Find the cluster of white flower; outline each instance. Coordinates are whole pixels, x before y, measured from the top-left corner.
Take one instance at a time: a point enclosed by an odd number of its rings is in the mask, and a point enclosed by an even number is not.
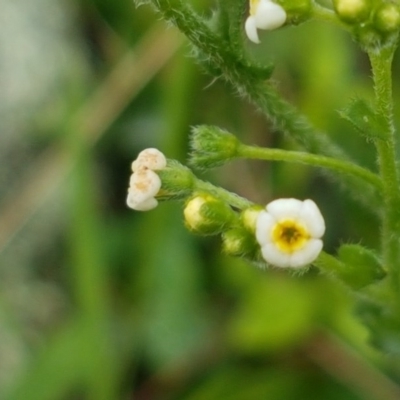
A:
[[[257,241],[261,247],[262,256],[269,263],[277,267],[283,267],[298,268],[309,264],[315,260],[322,249],[323,244],[321,238],[325,231],[325,222],[316,204],[310,199],[302,201],[295,199],[278,199],[270,203],[266,206],[266,210],[259,213],[256,220],[256,237]]]
[[[322,250],[323,244],[321,239],[325,231],[325,222],[316,204],[310,199],[302,201],[292,198],[288,199],[278,199],[271,202],[264,209],[258,208],[249,208],[243,220],[246,225],[253,233],[261,249],[262,256],[267,263],[276,267],[289,268],[300,268],[313,262]],[[157,172],[167,167],[167,161],[163,153],[156,149],[150,148],[142,151],[132,165],[132,172],[127,199],[127,205],[134,210],[145,211],[155,208],[158,203],[156,197],[161,188],[161,180]],[[224,228],[228,222],[233,220],[235,214],[227,204],[209,195],[204,194],[193,198],[187,203],[184,213],[189,229],[206,234],[214,234],[224,232]]]
[[[250,14],[245,23],[245,30],[248,37],[253,43],[260,43],[257,31],[257,29],[269,30],[273,30],[282,26],[286,21],[287,16],[285,11],[281,6],[270,0],[250,0]]]
[[[154,208],[159,204],[155,198],[161,187],[161,182],[160,178],[155,171],[160,170],[166,167],[167,163],[165,155],[155,148],[148,148],[139,153],[138,157],[132,164],[132,170],[133,172],[130,178],[127,200],[127,205],[131,208],[138,211],[146,211]]]

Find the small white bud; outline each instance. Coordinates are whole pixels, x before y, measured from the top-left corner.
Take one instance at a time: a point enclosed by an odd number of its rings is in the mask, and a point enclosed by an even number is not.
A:
[[[166,167],[167,163],[166,159],[163,153],[158,150],[154,148],[149,148],[140,152],[136,160],[132,164],[132,171],[134,172],[140,168],[145,167],[152,170],[160,170]]]
[[[128,190],[127,205],[131,208],[140,211],[146,211],[156,207],[158,203],[154,197],[159,191],[161,187],[161,181],[158,175],[152,170],[142,167],[134,172],[131,176],[130,181],[130,186]]]

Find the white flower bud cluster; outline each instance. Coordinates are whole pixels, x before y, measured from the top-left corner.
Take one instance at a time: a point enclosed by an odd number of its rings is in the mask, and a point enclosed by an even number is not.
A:
[[[261,247],[262,256],[268,263],[277,267],[299,268],[308,265],[316,259],[322,249],[323,245],[321,238],[325,231],[325,222],[316,204],[310,199],[302,201],[295,199],[278,199],[270,203],[266,206],[266,210],[260,212],[257,217],[256,224],[256,237],[257,241]]]
[[[257,29],[272,30],[279,28],[286,22],[287,15],[285,10],[279,5],[270,0],[250,0],[250,14],[245,23],[245,30],[248,38],[255,43],[260,43],[258,35]]]
[[[155,148],[148,148],[139,153],[138,158],[132,162],[132,170],[133,172],[130,178],[127,200],[126,200],[128,207],[138,211],[146,211],[154,208],[159,204],[155,197],[161,188],[161,180],[155,171],[160,170],[166,167],[167,163],[165,155]]]

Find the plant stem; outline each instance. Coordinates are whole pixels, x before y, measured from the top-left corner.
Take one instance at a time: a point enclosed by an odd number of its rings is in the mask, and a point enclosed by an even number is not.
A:
[[[232,206],[241,210],[250,207],[255,204],[244,198],[243,198],[236,194],[228,191],[222,188],[214,186],[214,185],[208,182],[197,179],[196,182],[196,189],[199,191],[205,191],[216,196],[222,200],[227,202]]]
[[[387,140],[376,140],[376,144],[380,174],[383,183],[384,211],[382,226],[382,250],[384,265],[389,271],[392,282],[392,286],[395,291],[400,294],[400,263],[400,244],[399,240],[400,234],[399,179],[396,166],[395,135],[395,130],[393,120],[393,106],[392,91],[391,68],[395,45],[368,51],[373,74],[376,106],[377,113],[383,117]]]
[[[368,170],[355,164],[334,158],[303,152],[278,149],[263,148],[240,144],[238,150],[238,156],[241,157],[251,159],[258,159],[276,161],[281,161],[299,163],[305,164],[317,167],[321,167],[336,171],[342,174],[351,175],[359,178],[371,184],[380,191],[382,190],[382,182],[379,176]]]
[[[313,17],[317,19],[331,23],[345,30],[349,30],[347,25],[345,24],[339,19],[334,11],[323,6],[313,1],[312,6]]]

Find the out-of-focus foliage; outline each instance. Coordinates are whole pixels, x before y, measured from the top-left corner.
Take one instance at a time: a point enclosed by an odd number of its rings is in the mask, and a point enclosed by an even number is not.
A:
[[[144,147],[158,147],[169,157],[185,162],[191,125],[214,124],[235,133],[248,143],[293,148],[293,144],[270,129],[269,124],[231,87],[212,79],[195,64],[189,47],[181,35],[161,22],[150,7],[137,7],[129,0],[41,0],[36,2],[1,0],[0,49],[0,252],[0,398],[18,400],[94,399],[186,399],[190,400],[237,399],[399,399],[400,363],[375,352],[369,345],[366,329],[356,320],[347,291],[338,284],[312,271],[298,278],[275,270],[264,271],[219,254],[220,243],[213,239],[199,239],[184,229],[181,204],[163,204],[147,214],[131,211],[124,205],[131,162]],[[281,94],[307,114],[316,126],[328,130],[334,140],[343,144],[362,165],[374,166],[373,150],[337,112],[359,95],[369,97],[371,87],[368,61],[346,34],[321,23],[311,22],[264,35],[262,46],[249,48],[260,62],[276,61],[274,78]],[[237,161],[206,175],[210,180],[264,205],[275,197],[311,197],[319,204],[327,224],[326,250],[336,249],[341,242],[359,243],[376,248],[376,217],[360,207],[328,179],[306,166]],[[395,96],[399,99],[400,59],[398,54],[393,67]],[[205,2],[196,6],[210,16],[216,5]]]

